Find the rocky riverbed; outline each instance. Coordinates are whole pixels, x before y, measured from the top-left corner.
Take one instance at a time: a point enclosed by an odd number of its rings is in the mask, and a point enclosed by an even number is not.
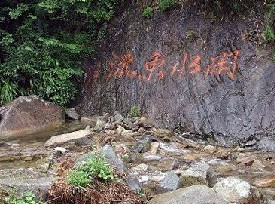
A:
[[[252,149],[239,147],[231,148],[220,147],[209,141],[192,141],[192,134],[188,132],[182,132],[156,128],[150,120],[145,117],[135,118],[125,118],[118,113],[112,115],[107,114],[103,116],[87,118],[81,118],[82,122],[87,127],[80,130],[75,130],[70,133],[61,134],[53,133],[54,137],[42,140],[33,138],[0,142],[0,187],[2,196],[12,191],[21,192],[28,190],[34,191],[43,197],[56,178],[56,168],[59,163],[67,159],[78,161],[94,150],[100,151],[117,170],[124,172],[127,176],[126,181],[131,188],[137,192],[144,194],[151,204],[164,203],[240,203],[245,204],[260,203],[275,204],[275,152],[260,152]],[[0,203],[4,203],[4,197]]]

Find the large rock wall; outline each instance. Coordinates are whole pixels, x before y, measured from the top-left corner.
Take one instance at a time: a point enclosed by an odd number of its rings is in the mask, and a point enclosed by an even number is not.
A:
[[[198,9],[195,5],[183,6],[164,13],[160,12],[155,13],[152,19],[143,19],[137,6],[133,5],[113,21],[109,33],[109,37],[100,49],[100,55],[91,59],[86,69],[87,73],[84,82],[82,107],[84,114],[88,115],[103,112],[121,111],[126,114],[133,105],[137,105],[160,125],[170,127],[180,126],[185,130],[204,135],[210,135],[219,141],[225,144],[236,142],[249,145],[257,145],[262,148],[271,149],[275,147],[273,140],[275,133],[275,64],[270,58],[271,54],[268,45],[260,44],[263,13],[261,8],[253,8],[250,15],[242,16],[211,16]]]

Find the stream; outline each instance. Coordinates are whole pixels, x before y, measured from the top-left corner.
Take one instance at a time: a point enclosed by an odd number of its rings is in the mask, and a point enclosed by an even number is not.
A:
[[[101,131],[95,131],[90,138],[94,145],[98,141],[103,141],[109,137],[113,137],[112,146],[119,152],[121,148],[125,150],[129,157],[124,164],[130,172],[134,172],[147,194],[152,196],[159,193],[156,187],[158,184],[156,180],[162,179],[163,174],[170,171],[180,172],[184,171],[193,165],[200,165],[201,162],[207,163],[214,171],[217,178],[231,176],[235,176],[243,179],[247,181],[252,185],[257,187],[268,199],[275,200],[275,153],[271,152],[263,152],[235,147],[237,148],[226,148],[210,145],[206,142],[196,142],[176,134],[173,136],[168,135],[163,137],[151,131],[155,142],[149,141],[144,132],[136,132],[129,130],[123,130],[119,135],[114,131],[104,129]],[[52,146],[47,148],[43,145],[52,136],[84,129],[85,125],[77,121],[64,124],[61,128],[47,131],[42,134],[34,134],[19,138],[14,138],[7,141],[0,141],[0,187],[6,191],[20,193],[31,190],[36,192],[39,188],[42,197],[54,180],[56,174],[52,163],[58,163],[60,157]],[[92,145],[71,143],[59,146],[67,149],[63,156],[76,159],[80,155],[90,151]],[[139,153],[139,144],[144,144],[143,153]],[[145,141],[149,142],[149,148],[145,148],[147,145]],[[140,169],[141,167],[146,169]]]

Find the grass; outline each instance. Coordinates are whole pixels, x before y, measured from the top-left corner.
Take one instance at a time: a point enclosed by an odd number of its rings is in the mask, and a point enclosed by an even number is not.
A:
[[[141,117],[141,112],[139,107],[138,106],[135,106],[131,107],[129,114],[130,117]]]
[[[162,11],[166,11],[173,7],[174,5],[175,7],[176,1],[174,0],[159,0],[159,9]]]
[[[51,187],[48,192],[47,200],[47,204],[70,204],[83,203],[96,204],[100,203],[109,204],[114,203],[114,201],[129,201],[129,203],[141,204],[145,204],[145,198],[130,189],[123,181],[124,175],[114,172],[101,156],[92,156],[87,160],[83,163],[73,168],[74,164],[74,159],[67,159],[62,161],[57,170],[57,175],[58,179]],[[72,168],[69,171],[70,173],[68,175],[68,169]]]
[[[75,187],[79,187],[86,188],[88,184],[93,182],[94,179],[98,179],[102,181],[109,181],[114,179],[115,177],[112,169],[107,163],[104,158],[98,155],[93,156],[93,157],[88,159],[85,163],[81,164],[74,169],[69,171],[68,173],[67,180],[69,184],[75,186]]]
[[[8,199],[7,203],[10,204],[43,204],[43,202],[39,201],[38,200],[35,195],[34,193],[29,191],[29,192],[24,193],[20,198],[16,197],[17,196],[12,196],[8,197]]]
[[[154,12],[154,9],[151,7],[147,7],[143,10],[142,15],[143,17],[148,18],[152,17]]]

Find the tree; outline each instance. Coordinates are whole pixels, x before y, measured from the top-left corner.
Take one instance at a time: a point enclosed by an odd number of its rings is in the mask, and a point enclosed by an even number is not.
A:
[[[79,80],[83,73],[81,66],[84,57],[94,51],[98,41],[102,38],[106,24],[113,16],[115,7],[121,0],[23,0],[2,0],[0,4],[0,105],[8,102],[20,95],[30,95],[34,94],[47,100],[52,101],[64,106],[75,97],[78,89]]]

